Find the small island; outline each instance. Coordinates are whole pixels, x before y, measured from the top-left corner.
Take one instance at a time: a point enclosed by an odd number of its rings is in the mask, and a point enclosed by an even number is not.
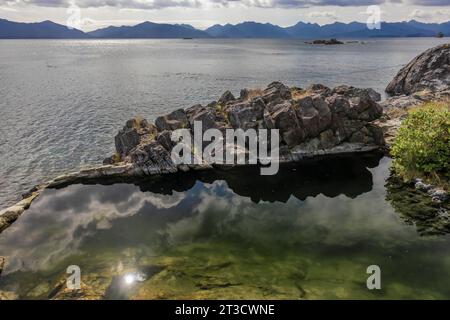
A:
[[[340,45],[345,44],[345,43],[334,38],[327,40],[314,40],[310,42],[304,42],[308,44],[321,45]]]

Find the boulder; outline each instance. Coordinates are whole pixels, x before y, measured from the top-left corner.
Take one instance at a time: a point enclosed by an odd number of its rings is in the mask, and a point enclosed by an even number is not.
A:
[[[419,91],[428,90],[435,92],[450,89],[450,44],[445,44],[429,49],[415,58],[399,72],[386,88],[386,92],[392,95],[410,95]]]
[[[226,105],[229,102],[236,100],[234,96],[230,91],[226,91],[220,98],[218,101],[218,104],[222,105]]]
[[[291,99],[291,93],[290,88],[279,82],[271,82],[273,83],[269,84],[267,88],[263,90],[261,98],[263,99],[266,104],[269,104],[274,105],[279,103],[285,100]]]
[[[235,105],[228,109],[228,118],[231,125],[234,129],[240,128],[245,130],[250,129],[256,129],[262,126],[262,121],[264,116],[265,104],[263,99],[259,98],[249,102],[245,102],[239,103]]]
[[[303,125],[298,118],[291,102],[287,101],[277,105],[272,108],[272,112],[264,114],[265,119],[266,127],[272,129],[274,128],[279,129],[281,137],[286,144],[290,147],[297,145],[303,142],[304,138],[306,137],[306,133],[303,127]]]
[[[172,132],[167,130],[164,131],[158,134],[156,139],[159,144],[160,144],[168,151],[172,150],[172,149],[175,144],[171,139]]]
[[[138,117],[127,121],[123,129],[119,131],[115,138],[115,144],[116,150],[118,155],[123,156],[127,154],[140,143],[141,139],[146,138],[152,138],[156,133],[156,128],[153,124],[149,124],[146,120]]]
[[[187,110],[188,120],[192,128],[194,126],[194,122],[198,121],[202,123],[202,130],[205,131],[212,128],[218,128],[218,120],[220,114],[217,114],[216,105],[209,105],[205,107],[199,105],[195,105]],[[221,121],[225,121],[225,117],[222,115],[220,118]],[[218,105],[221,107],[223,106]]]
[[[377,102],[381,101],[381,94],[375,91],[374,89],[370,88],[365,88],[363,89],[345,85],[342,85],[337,87],[332,90],[332,94],[338,94],[343,95],[347,97],[355,97],[363,95],[368,95],[372,100]]]
[[[185,110],[181,109],[178,109],[165,116],[158,117],[155,121],[155,124],[159,132],[161,132],[165,130],[175,130],[185,128],[189,128],[189,121],[186,114]]]
[[[156,141],[152,141],[139,146],[130,153],[129,158],[132,163],[140,169],[145,175],[149,175],[157,173],[161,173],[176,172],[177,169],[171,158],[170,152],[164,148],[161,144]]]
[[[301,99],[295,101],[294,106],[298,119],[300,119],[305,131],[306,137],[315,137],[330,126],[332,119],[332,114],[329,106],[322,96],[317,95],[315,96],[307,96]]]

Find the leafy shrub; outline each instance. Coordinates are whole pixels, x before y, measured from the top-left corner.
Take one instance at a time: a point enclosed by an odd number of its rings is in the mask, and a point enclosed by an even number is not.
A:
[[[450,102],[435,102],[426,104],[409,112],[407,117],[399,130],[391,151],[394,158],[394,167],[397,173],[408,179],[419,176],[423,176],[433,178],[443,177],[448,180],[448,174],[450,167]]]

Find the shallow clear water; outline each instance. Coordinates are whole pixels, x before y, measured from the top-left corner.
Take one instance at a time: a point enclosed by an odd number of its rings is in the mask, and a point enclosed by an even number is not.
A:
[[[18,220],[0,236],[0,255],[7,256],[7,263],[0,281],[0,293],[31,299],[35,298],[176,299],[187,298],[238,299],[242,298],[281,299],[420,299],[450,299],[450,226],[449,217],[426,205],[427,197],[421,198],[403,187],[398,189],[393,181],[387,182],[391,160],[377,156],[365,156],[358,159],[348,157],[283,167],[277,176],[261,177],[257,168],[237,169],[229,171],[174,175],[131,183],[75,185],[56,190],[46,190]],[[65,270],[70,264],[81,267],[82,293],[75,294],[64,289]],[[368,265],[378,265],[381,269],[382,290],[369,291],[366,286]],[[139,281],[125,281],[130,274],[139,275]]]
[[[139,114],[152,120],[157,116],[178,108],[215,100],[226,90],[231,89],[236,95],[243,87],[261,87],[278,79],[289,85],[304,86],[313,83],[323,83],[330,86],[342,84],[373,88],[381,92],[402,65],[424,50],[447,40],[420,37],[420,39],[403,39],[371,40],[364,44],[349,44],[342,46],[318,46],[306,45],[302,41],[280,40],[92,40],[0,40],[0,209],[13,204],[22,193],[43,180],[88,164],[94,164],[113,153],[113,137],[126,120]]]

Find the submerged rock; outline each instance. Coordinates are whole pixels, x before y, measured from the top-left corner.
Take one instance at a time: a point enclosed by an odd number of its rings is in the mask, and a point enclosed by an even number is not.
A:
[[[11,291],[1,291],[0,289],[0,300],[17,300],[19,298],[18,295]]]
[[[181,168],[175,165],[171,160],[170,153],[174,145],[171,139],[172,132],[177,129],[188,129],[193,133],[194,122],[201,122],[203,131],[213,128],[223,132],[227,129],[260,129],[279,129],[281,139],[282,161],[295,161],[305,158],[334,154],[360,152],[378,149],[384,145],[383,133],[380,128],[371,123],[382,115],[382,108],[377,102],[381,96],[372,89],[361,89],[348,86],[340,86],[334,89],[318,84],[305,89],[290,88],[279,82],[273,82],[264,89],[260,90],[243,89],[238,99],[228,90],[218,100],[205,106],[195,105],[185,110],[180,109],[164,116],[158,117],[153,125],[142,119],[129,121],[116,137],[116,150],[120,157],[120,163],[132,164],[134,168],[133,174],[142,175],[174,172]],[[188,167],[198,169],[210,167],[208,163]]]

